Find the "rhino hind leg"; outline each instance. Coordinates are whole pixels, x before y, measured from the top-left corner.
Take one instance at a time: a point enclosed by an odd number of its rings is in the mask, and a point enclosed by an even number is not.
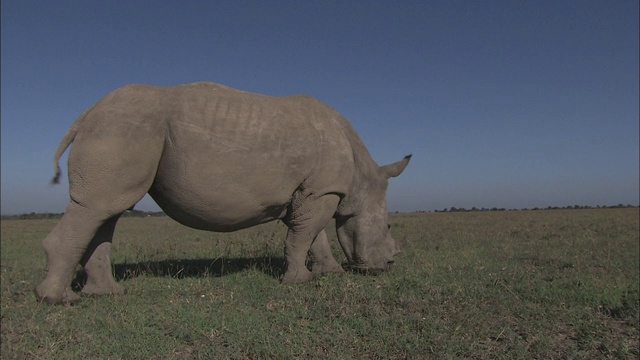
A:
[[[52,304],[74,302],[80,299],[71,289],[72,279],[78,264],[83,265],[87,275],[87,283],[83,290],[83,294],[96,295],[125,292],[121,285],[116,284],[111,273],[109,254],[113,232],[119,215],[143,198],[154,177],[141,172],[138,177],[118,177],[119,172],[114,172],[112,177],[105,178],[102,173],[94,174],[86,171],[82,188],[70,185],[71,200],[61,220],[51,233],[43,240],[43,247],[47,260],[46,278],[35,288],[35,294],[38,299]],[[133,174],[128,168],[120,173]]]
[[[311,246],[312,268],[312,274],[318,274],[330,272],[339,273],[345,273],[342,267],[335,259],[331,251],[331,247],[326,233],[323,229],[318,235]]]
[[[125,287],[117,283],[113,277],[110,258],[110,253],[112,238],[119,215],[111,218],[101,225],[80,262],[83,267],[87,277],[87,280],[82,289],[82,295],[96,296],[125,293]]]
[[[285,272],[281,280],[283,284],[306,282],[314,278],[314,274],[308,270],[305,264],[307,255],[311,249],[313,241],[323,230],[335,212],[339,199],[338,195],[328,194],[315,199],[307,199],[288,215],[285,222],[289,228],[285,242]],[[318,247],[314,249],[321,249],[324,247]]]
[[[87,209],[72,201],[67,208],[63,217],[53,230],[46,237],[43,242],[43,248],[45,252],[47,261],[46,277],[34,290],[36,297],[40,300],[51,304],[66,303],[73,303],[79,300],[79,296],[72,291],[71,287],[72,277],[79,262],[91,240],[100,226],[102,221]]]

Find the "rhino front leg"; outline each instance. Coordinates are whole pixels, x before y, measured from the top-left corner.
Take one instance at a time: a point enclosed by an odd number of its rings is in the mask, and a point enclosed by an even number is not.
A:
[[[313,275],[327,272],[344,273],[344,269],[342,267],[335,259],[331,251],[331,247],[326,233],[323,229],[318,235],[311,246],[312,268]]]
[[[323,230],[329,221],[333,216],[339,200],[338,195],[326,195],[316,199],[307,199],[289,214],[285,222],[289,228],[285,242],[285,255],[286,265],[285,272],[282,279],[283,284],[305,282],[313,279],[313,275],[307,268],[305,264],[307,256],[311,248],[313,241]],[[322,249],[322,244],[320,244],[319,249]]]
[[[87,281],[82,290],[82,294],[87,295],[94,296],[125,293],[125,287],[117,283],[113,277],[110,258],[111,245],[113,235],[119,216],[116,216],[105,222],[98,230],[82,260],[81,263],[87,276]]]

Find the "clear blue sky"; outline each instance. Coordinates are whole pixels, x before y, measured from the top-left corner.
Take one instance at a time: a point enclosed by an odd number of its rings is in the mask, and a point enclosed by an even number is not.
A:
[[[82,111],[112,90],[129,83],[167,85],[207,80],[269,95],[308,94],[327,102],[351,121],[379,165],[395,161],[410,153],[414,155],[408,170],[391,182],[388,193],[389,211],[431,210],[452,207],[496,207],[513,208],[579,205],[639,204],[639,99],[638,0],[569,1],[185,1],[49,1],[9,0],[1,2],[1,213],[62,212],[67,204],[66,153],[61,162],[65,178],[61,185],[50,186],[53,153],[68,127]],[[144,210],[158,209],[148,197],[136,208]]]

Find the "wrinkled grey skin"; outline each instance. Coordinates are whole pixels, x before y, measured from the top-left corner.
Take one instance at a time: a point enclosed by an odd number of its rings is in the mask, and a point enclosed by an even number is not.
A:
[[[170,87],[128,85],[112,92],[83,113],[73,124],[64,137],[55,155],[56,183],[60,175],[58,159],[73,141],[68,158],[70,202],[63,217],[42,243],[47,259],[47,277],[35,289],[36,297],[49,303],[75,302],[80,297],[71,290],[70,284],[77,265],[81,263],[88,277],[82,293],[92,295],[123,293],[125,289],[113,279],[109,257],[113,232],[119,216],[134,205],[148,192],[166,214],[184,225],[198,229],[228,232],[279,219],[289,227],[285,242],[286,267],[282,283],[307,282],[315,273],[344,271],[332,256],[324,229],[332,217],[336,219],[338,240],[349,262],[359,269],[385,269],[399,250],[389,233],[385,198],[388,178],[398,176],[408,164],[410,155],[396,163],[381,167],[376,164],[347,120],[330,107],[311,97],[301,96],[273,97],[249,93],[212,83],[203,82]],[[313,257],[312,274],[304,264],[309,251]]]

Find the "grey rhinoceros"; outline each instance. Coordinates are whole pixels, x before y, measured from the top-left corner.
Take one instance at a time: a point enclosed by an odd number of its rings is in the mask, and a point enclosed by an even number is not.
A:
[[[386,269],[400,249],[389,234],[386,201],[387,179],[399,175],[409,163],[410,155],[398,162],[381,167],[376,164],[349,122],[331,107],[314,98],[302,95],[275,97],[245,92],[214,83],[199,82],[170,87],[127,85],[110,93],[88,109],[74,122],[63,138],[54,156],[55,176],[52,182],[57,182],[60,176],[59,159],[73,141],[68,158],[70,201],[61,220],[42,242],[48,263],[46,277],[35,289],[36,297],[50,303],[74,302],[80,298],[70,287],[77,264],[83,265],[87,278],[83,294],[96,295],[123,293],[125,288],[113,279],[109,256],[112,237],[118,217],[148,193],[168,216],[189,227],[213,231],[228,232],[280,219],[289,227],[285,242],[286,266],[282,283],[307,282],[315,273],[344,271],[331,254],[330,245],[324,230],[331,218],[335,218],[339,243],[349,263],[359,269]],[[311,273],[304,265],[309,251],[313,260]]]

